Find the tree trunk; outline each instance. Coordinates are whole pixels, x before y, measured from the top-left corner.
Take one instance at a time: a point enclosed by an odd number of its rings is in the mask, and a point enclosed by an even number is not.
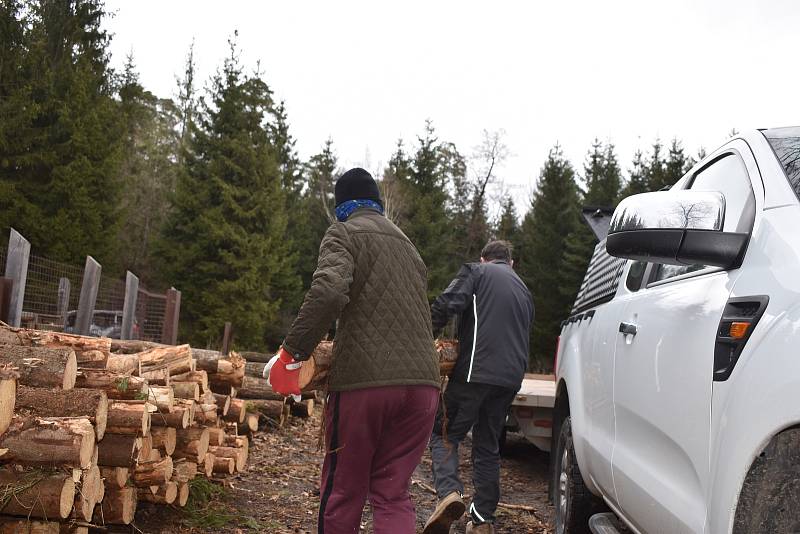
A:
[[[70,475],[60,474],[50,474],[46,471],[34,470],[22,472],[6,470],[0,470],[0,487],[3,487],[3,492],[8,498],[5,505],[0,506],[1,513],[34,518],[53,518],[64,519],[68,517],[72,509],[75,495],[75,483]]]
[[[108,398],[115,400],[126,400],[145,399],[148,395],[148,381],[138,377],[130,376],[105,370],[98,370],[82,369],[77,377],[76,384],[76,388],[99,389],[105,391]]]
[[[203,469],[203,473],[207,478],[211,478],[213,475],[213,469],[215,458],[213,454],[208,451],[203,458],[202,456],[202,462],[198,462],[198,467]]]
[[[176,382],[195,382],[200,386],[201,392],[199,393],[203,393],[209,389],[208,384],[208,373],[204,370],[199,370],[180,374],[171,377],[173,383]]]
[[[196,406],[194,417],[195,422],[202,425],[215,425],[218,418],[217,411],[217,404],[201,404]]]
[[[177,399],[171,413],[157,413],[152,415],[151,420],[151,426],[172,427],[178,429],[187,428],[190,424],[194,415],[195,407],[194,401]]]
[[[172,457],[167,456],[159,460],[143,462],[141,462],[136,465],[131,478],[134,485],[140,488],[148,488],[152,486],[164,484],[171,479],[173,468],[173,462]]]
[[[124,340],[112,339],[110,345],[111,352],[118,354],[132,354],[144,352],[154,348],[165,347],[166,345],[157,343],[138,340]]]
[[[236,422],[240,423],[244,422],[246,414],[247,408],[246,401],[238,399],[231,400],[228,412],[225,417],[225,420],[232,422]]]
[[[173,388],[170,386],[150,386],[148,394],[148,402],[155,405],[157,407],[157,411],[161,413],[171,413],[172,409],[173,409],[175,397]]]
[[[264,380],[262,373],[265,367],[265,363],[246,361],[245,370],[245,376],[247,376]]]
[[[276,421],[280,421],[284,408],[284,402],[281,400],[247,400],[247,410],[251,412],[257,412],[275,420]]]
[[[187,399],[198,401],[200,400],[200,385],[196,382],[187,382],[171,381],[171,386],[174,391],[174,395],[176,398]]]
[[[209,445],[224,445],[225,435],[225,429],[221,428],[208,428],[209,434]]]
[[[245,376],[243,379],[242,384],[237,391],[237,397],[243,399],[258,399],[279,400],[283,400],[284,397],[274,392],[268,383],[266,379],[260,377],[256,378],[251,376]]]
[[[198,471],[198,463],[187,460],[178,460],[174,463],[173,480],[179,483],[187,483],[191,480],[194,479]]]
[[[234,458],[230,457],[219,457],[215,456],[214,459],[213,472],[220,474],[234,474],[236,467],[236,462]]]
[[[127,402],[111,401],[108,412],[108,431],[120,434],[136,434],[140,433],[144,436],[149,434],[151,419],[149,409],[145,401],[133,401]]]
[[[188,483],[184,482],[178,484],[178,496],[175,502],[179,507],[183,507],[187,504],[190,494],[190,488]]]
[[[96,390],[82,389],[74,389],[70,390],[35,388],[20,385],[17,391],[16,400],[16,406],[19,411],[39,417],[87,417],[95,426],[97,440],[101,440],[105,432],[109,404],[105,392]],[[2,390],[2,383],[0,383],[0,393]],[[0,397],[0,407],[3,401]]]
[[[157,504],[172,504],[176,499],[178,495],[178,485],[174,482],[170,481],[163,484],[159,485],[157,492],[154,494],[148,489],[144,489],[140,488],[138,491],[139,500]]]
[[[87,468],[91,462],[95,444],[95,431],[88,418],[29,418],[15,417],[6,433],[0,437],[0,448],[9,449],[3,457],[3,461],[14,461],[27,464],[40,465],[65,465],[82,468]]]
[[[106,363],[105,369],[114,372],[125,374],[132,374],[139,371],[139,356],[136,354],[130,354],[128,355],[110,355]]]
[[[0,436],[7,430],[13,419],[16,400],[16,396],[18,388],[17,381],[20,374],[9,365],[4,366],[0,366]]]
[[[241,351],[239,354],[249,362],[260,363],[265,364],[269,362],[275,355],[275,353],[263,353],[247,351]]]
[[[100,509],[96,510],[97,517],[102,517],[106,524],[121,524],[128,525],[133,521],[137,504],[137,495],[135,487],[128,486],[121,488],[117,488],[107,482],[105,488],[106,492],[102,503],[98,505]]]
[[[128,467],[114,467],[100,466],[101,477],[105,482],[106,485],[112,485],[117,488],[122,488],[126,486],[130,477],[129,472],[130,472]]]
[[[49,387],[65,389],[71,389],[75,386],[77,369],[77,363],[75,353],[72,349],[64,348],[31,347],[8,345],[0,345],[0,361],[12,363],[18,370],[20,375],[19,384],[35,387]]]
[[[176,447],[177,440],[176,435],[176,429],[172,427],[160,427],[156,426],[151,428],[150,433],[152,440],[152,446],[161,450],[167,455],[172,455]]]
[[[188,458],[193,460],[196,458],[202,458],[208,450],[210,437],[209,429],[205,428],[188,428],[177,431],[177,442],[176,449],[173,455],[177,458]]]
[[[107,338],[89,337],[50,331],[15,328],[0,323],[0,344],[5,344],[34,347],[67,348],[74,350],[79,362],[84,352],[98,352],[108,355],[111,351],[111,340]],[[93,354],[88,357],[89,361],[97,356]]]
[[[235,468],[237,472],[244,470],[248,456],[248,450],[243,448],[220,446],[213,446],[208,449],[216,458],[233,458],[235,461]]]
[[[99,466],[128,468],[135,463],[138,452],[142,446],[142,438],[132,435],[124,435],[107,433],[102,440],[98,444],[99,453],[98,462]]]
[[[192,371],[192,354],[189,345],[181,345],[177,346],[164,346],[152,348],[138,354],[139,358],[139,376],[145,376],[144,373],[150,373],[162,369],[167,369],[170,376],[184,373]]]
[[[213,394],[218,410],[218,415],[224,417],[229,411],[232,399],[231,399],[230,395]]]

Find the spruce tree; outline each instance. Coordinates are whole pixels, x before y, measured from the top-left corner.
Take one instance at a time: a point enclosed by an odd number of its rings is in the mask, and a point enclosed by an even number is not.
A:
[[[76,0],[71,2],[41,0],[26,4],[24,10],[14,3],[4,3],[0,16],[9,30],[9,44],[2,53],[14,61],[10,64],[3,62],[2,97],[0,101],[0,220],[0,232],[13,225],[32,241],[38,253],[54,259],[80,264],[88,253],[104,264],[104,272],[113,272],[118,265],[116,234],[119,223],[118,205],[120,186],[117,177],[121,129],[108,62],[109,35],[101,26],[106,14],[101,0]],[[24,25],[19,25],[24,11]]]
[[[691,157],[686,155],[683,148],[677,138],[673,138],[668,152],[668,156],[665,165],[665,177],[666,185],[673,185],[691,168],[694,163]]]
[[[186,160],[186,171],[179,179],[173,215],[169,219],[160,248],[165,264],[165,278],[183,290],[182,331],[191,343],[202,346],[218,341],[225,321],[233,322],[237,346],[264,350],[265,344],[277,341],[269,335],[276,322],[281,303],[278,293],[296,275],[285,239],[287,217],[278,159],[270,137],[269,122],[275,120],[271,91],[265,82],[255,75],[245,76],[238,60],[236,46],[232,42],[230,56],[225,60],[223,68],[212,79],[208,97],[201,105]]]
[[[666,161],[663,156],[663,146],[657,138],[652,147],[652,152],[645,166],[645,172],[647,187],[647,191],[655,192],[673,184],[669,182],[671,178],[667,172],[666,165]]]
[[[494,235],[495,239],[509,241],[516,247],[519,236],[519,223],[517,211],[513,199],[510,195],[506,194],[501,201],[501,212],[495,228]]]
[[[620,200],[628,196],[648,192],[647,171],[641,150],[637,150],[634,155],[631,168],[629,170],[629,177],[627,182],[623,188],[620,195]]]
[[[574,299],[574,287],[565,287],[564,270],[566,262],[566,238],[575,231],[579,224],[579,196],[572,166],[565,158],[560,147],[556,145],[550,152],[537,182],[536,190],[532,198],[531,208],[524,218],[521,229],[518,268],[519,273],[530,289],[535,299],[536,317],[531,335],[531,356],[530,369],[542,370],[551,368],[560,322],[567,317]]]

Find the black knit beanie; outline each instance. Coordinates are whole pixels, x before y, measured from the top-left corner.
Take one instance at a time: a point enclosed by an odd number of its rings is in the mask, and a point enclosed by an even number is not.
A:
[[[335,202],[337,206],[349,200],[365,199],[372,200],[382,205],[379,190],[377,184],[369,172],[361,168],[353,168],[344,173],[337,181],[335,185]]]

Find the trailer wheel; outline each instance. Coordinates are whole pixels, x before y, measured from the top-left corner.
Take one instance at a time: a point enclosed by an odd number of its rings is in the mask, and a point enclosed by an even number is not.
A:
[[[602,509],[602,503],[586,488],[576,459],[571,428],[571,419],[568,415],[562,422],[555,455],[553,479],[555,513],[555,534],[590,534],[588,523],[590,516]]]
[[[789,533],[800,532],[800,428],[794,428],[783,432],[772,439],[765,449],[753,462],[741,490],[734,520],[733,534],[778,533]]]

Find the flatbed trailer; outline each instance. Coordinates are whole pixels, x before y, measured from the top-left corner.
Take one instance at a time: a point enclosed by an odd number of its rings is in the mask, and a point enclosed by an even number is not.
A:
[[[555,401],[555,375],[526,374],[520,389],[513,402],[507,420],[506,427],[507,431],[517,431],[522,433],[526,439],[545,452],[550,452],[552,433],[552,413]]]

